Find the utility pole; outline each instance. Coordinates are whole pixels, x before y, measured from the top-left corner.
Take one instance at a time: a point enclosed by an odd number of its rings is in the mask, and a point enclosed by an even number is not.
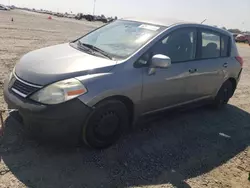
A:
[[[242,31],[245,32],[244,30],[245,28],[244,29],[244,24],[245,24],[243,20],[242,25]]]
[[[93,13],[94,16],[95,14],[95,12],[96,0],[94,0]]]

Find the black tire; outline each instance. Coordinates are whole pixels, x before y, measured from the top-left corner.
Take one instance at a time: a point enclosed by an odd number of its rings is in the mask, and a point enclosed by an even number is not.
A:
[[[234,91],[233,90],[233,85],[231,81],[227,80],[228,81],[224,82],[217,94],[213,102],[213,106],[216,108],[220,108],[226,105],[232,96]]]
[[[97,149],[101,149],[106,148],[110,146],[116,142],[127,129],[129,124],[129,118],[128,111],[125,105],[121,102],[117,100],[108,100],[102,102],[97,105],[85,123],[82,130],[82,138],[83,142],[89,146]]]
[[[16,121],[21,124],[23,124],[23,120],[21,116],[18,111],[14,111],[10,113],[10,117],[11,117]]]

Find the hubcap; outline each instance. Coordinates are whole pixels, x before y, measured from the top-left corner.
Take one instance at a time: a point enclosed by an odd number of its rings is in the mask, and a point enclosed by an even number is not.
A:
[[[110,112],[106,114],[105,114],[100,118],[95,127],[95,132],[96,136],[100,138],[100,139],[104,139],[111,136],[115,134],[119,127],[119,119],[116,114]]]

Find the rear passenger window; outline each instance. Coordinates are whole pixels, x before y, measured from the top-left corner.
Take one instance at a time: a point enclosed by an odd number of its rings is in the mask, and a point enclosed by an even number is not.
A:
[[[201,33],[202,35],[202,43],[201,58],[215,58],[220,57],[220,36],[221,35],[217,34],[207,31]]]
[[[221,57],[227,57],[229,54],[229,39],[231,39],[227,36],[221,36]]]

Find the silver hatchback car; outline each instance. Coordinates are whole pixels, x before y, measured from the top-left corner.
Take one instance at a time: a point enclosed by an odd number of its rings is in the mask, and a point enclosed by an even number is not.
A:
[[[121,19],[103,26],[72,42],[49,47],[37,50],[24,55],[16,65],[10,77],[6,79],[4,86],[4,97],[10,108],[18,109],[24,126],[32,135],[56,138],[61,137],[79,138],[88,145],[95,148],[105,148],[117,141],[123,132],[127,130],[140,116],[180,106],[203,102],[208,102],[218,107],[225,105],[233,95],[239,81],[242,70],[243,61],[239,54],[233,37],[229,32],[213,27],[199,24],[187,23],[176,23],[141,20],[137,19]]]

